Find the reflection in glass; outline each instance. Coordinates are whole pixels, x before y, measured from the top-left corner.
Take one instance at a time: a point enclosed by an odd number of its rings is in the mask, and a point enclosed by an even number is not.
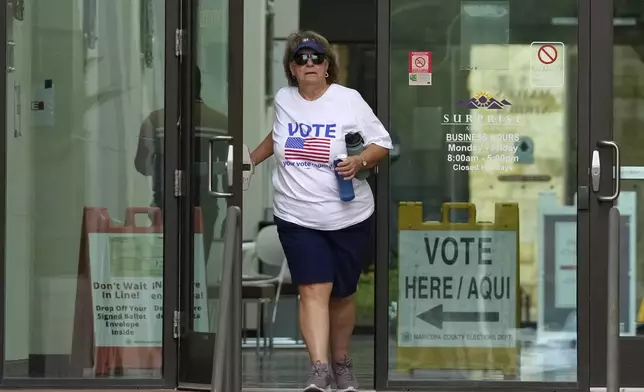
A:
[[[613,138],[620,147],[622,172],[621,190],[617,205],[621,216],[620,247],[620,306],[621,336],[642,335],[641,326],[644,321],[644,267],[641,256],[644,252],[644,237],[640,228],[644,223],[644,215],[641,211],[641,207],[644,202],[641,186],[644,179],[644,160],[640,150],[644,142],[640,131],[644,123],[644,119],[639,108],[643,97],[642,80],[644,65],[641,49],[637,40],[629,44],[629,39],[625,39],[625,34],[631,34],[633,29],[642,28],[634,25],[627,30],[615,29],[615,41],[613,49]],[[617,14],[624,13],[624,10],[616,10]]]
[[[73,0],[12,2],[21,6],[19,19],[10,14],[7,23],[8,38],[14,41],[13,51],[14,71],[7,76],[7,131],[6,247],[4,376],[15,378],[92,378],[96,377],[157,378],[162,377],[162,317],[163,229],[158,209],[148,207],[153,201],[152,173],[146,173],[146,168],[154,168],[152,155],[140,165],[134,163],[141,140],[163,126],[163,118],[156,119],[153,128],[146,127],[150,113],[164,106],[164,34],[157,34],[152,42],[140,43],[140,19],[132,17],[138,10],[138,3],[129,0],[95,1]],[[164,0],[149,0],[149,31],[164,32]],[[153,61],[145,68],[139,50],[144,43]]]
[[[459,22],[461,31],[460,48],[461,70],[507,70],[509,66],[509,38],[510,6],[508,2],[494,2],[490,3],[470,2],[461,2],[460,20],[454,20]],[[499,56],[481,56],[475,60],[471,57],[471,51],[474,45],[495,45],[499,50]]]
[[[400,159],[391,164],[391,236],[389,378],[395,380],[457,380],[576,381],[576,311],[577,275],[575,190],[576,186],[576,26],[551,26],[552,17],[575,16],[540,4],[498,2],[478,3],[391,1],[391,66],[390,129],[400,144]],[[410,86],[408,70],[408,52],[432,50],[432,86]],[[530,44],[547,36],[560,57],[550,66],[537,66],[540,45]],[[565,87],[545,87],[553,78],[565,76]],[[541,16],[538,20],[527,10],[539,6]],[[576,10],[576,2],[570,2],[568,10]]]
[[[195,57],[196,67],[193,71],[193,95],[191,101],[193,128],[189,136],[192,140],[191,163],[192,167],[191,190],[192,197],[191,204],[194,214],[193,260],[185,262],[192,262],[194,270],[191,294],[194,322],[191,328],[190,335],[182,349],[187,360],[180,369],[180,382],[210,385],[213,366],[212,361],[218,322],[219,296],[223,263],[223,233],[228,199],[214,196],[209,192],[209,169],[213,177],[211,181],[212,191],[230,193],[226,167],[230,140],[221,140],[228,136],[228,23],[229,17],[228,2],[224,0],[200,0],[194,3],[198,14]]]

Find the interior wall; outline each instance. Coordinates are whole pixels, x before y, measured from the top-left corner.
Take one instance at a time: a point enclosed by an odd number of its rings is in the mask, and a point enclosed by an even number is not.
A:
[[[244,53],[245,57],[243,75],[243,143],[252,151],[267,135],[270,130],[271,125],[266,113],[267,98],[266,89],[266,68],[263,60],[266,59],[266,13],[267,9],[266,0],[255,0],[251,2],[245,2],[244,13]],[[268,174],[263,166],[258,167],[250,182],[250,187],[243,195],[243,240],[253,240],[257,234],[258,222],[264,219],[264,200],[266,191],[264,179]]]
[[[297,31],[300,27],[300,0],[274,0],[274,11],[275,15],[272,45],[272,55],[270,71],[272,94],[276,94],[279,89],[288,85],[284,72],[282,61],[287,38],[292,33]],[[269,159],[262,165],[264,197],[263,203],[265,217],[272,220],[272,200],[273,196],[272,173],[275,167],[274,159]],[[266,106],[267,129],[272,129],[273,115],[273,106],[271,101]]]

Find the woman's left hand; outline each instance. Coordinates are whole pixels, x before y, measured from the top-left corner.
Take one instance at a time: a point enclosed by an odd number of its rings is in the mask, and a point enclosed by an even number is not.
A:
[[[359,156],[355,155],[356,156],[350,156],[341,162],[337,164],[336,170],[339,174],[345,177],[345,180],[349,180],[353,179],[358,172],[362,167],[362,160]]]

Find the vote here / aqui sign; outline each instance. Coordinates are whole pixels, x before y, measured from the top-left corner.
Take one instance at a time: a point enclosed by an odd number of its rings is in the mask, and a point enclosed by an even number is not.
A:
[[[513,371],[516,365],[518,311],[518,205],[514,203],[501,203],[496,205],[495,223],[476,223],[476,207],[469,203],[444,203],[442,222],[423,222],[413,217],[419,203],[403,203],[400,207],[399,223],[398,342],[399,362],[413,365],[404,367],[411,369],[433,369],[438,368]],[[469,220],[466,224],[449,222],[449,211],[457,208],[469,209]],[[422,206],[417,213],[422,214]]]

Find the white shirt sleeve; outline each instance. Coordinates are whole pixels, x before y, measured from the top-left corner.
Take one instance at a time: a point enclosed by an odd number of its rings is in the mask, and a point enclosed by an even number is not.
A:
[[[363,137],[365,145],[375,144],[388,150],[392,150],[393,146],[391,138],[388,132],[367,103],[362,97],[359,92],[354,91],[353,102],[353,108],[356,112],[360,128],[359,130]]]

